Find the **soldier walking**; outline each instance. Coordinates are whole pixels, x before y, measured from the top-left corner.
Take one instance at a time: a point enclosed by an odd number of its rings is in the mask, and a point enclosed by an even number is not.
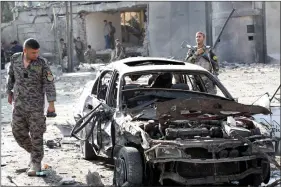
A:
[[[49,104],[48,108],[48,112],[55,112],[54,102],[56,101],[56,91],[54,83],[54,78],[50,69],[47,63],[47,60],[39,56],[40,44],[34,39],[30,38],[25,41],[23,47],[23,52],[15,53],[11,58],[11,63],[8,75],[8,82],[6,86],[6,92],[8,95],[8,100],[9,104],[13,104],[12,119],[11,126],[12,124],[12,132],[15,139],[19,146],[25,149],[30,154],[31,158],[30,167],[27,173],[30,176],[34,176],[37,172],[41,171],[41,162],[44,156],[43,141],[43,135],[46,130],[46,120],[44,113],[45,93]]]
[[[205,46],[204,42],[205,38],[205,34],[202,32],[197,32],[196,35],[196,42],[197,44],[198,45],[194,46],[194,51],[190,49],[189,50],[185,59],[187,62],[199,65],[215,75],[218,75],[218,71],[219,69],[217,56]],[[201,78],[203,79],[203,80],[207,89],[208,93],[216,94],[216,89],[212,82],[208,77],[205,76]]]

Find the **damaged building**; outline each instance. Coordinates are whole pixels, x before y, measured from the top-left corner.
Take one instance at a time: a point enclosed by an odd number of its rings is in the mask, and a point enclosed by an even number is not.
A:
[[[136,53],[139,55],[143,55],[143,45],[146,16],[146,2],[111,2],[106,3],[96,2],[72,2],[73,32],[73,38],[80,37],[85,45],[90,45],[97,51],[97,55],[107,54],[110,55],[110,50],[104,51],[105,45],[103,30],[104,26],[104,20],[111,21],[113,25],[116,29],[115,38],[122,40],[124,47],[125,45],[127,53]],[[33,37],[40,41],[42,54],[46,56],[50,56],[50,54],[56,54],[56,56],[53,60],[59,58],[58,49],[58,41],[62,38],[67,42],[66,13],[65,2],[55,2],[42,4],[38,5],[35,1],[27,4],[17,3],[15,8],[13,9],[14,21],[7,23],[1,25],[2,35],[2,41],[11,42],[9,41],[18,40],[21,44],[26,38]]]
[[[207,34],[206,43],[211,46],[214,44],[221,30],[232,10],[235,10],[225,27],[218,44],[215,49],[220,61],[254,63],[263,63],[271,61],[275,61],[280,62],[280,2],[233,2],[229,1],[225,2],[149,2],[149,29],[150,55],[155,56],[174,56],[182,60],[186,53],[186,49],[181,49],[181,43],[185,40],[191,45],[195,45],[195,33],[200,30]]]
[[[219,40],[218,44],[214,50],[219,57],[220,61],[254,63],[265,63],[271,61],[280,61],[280,41],[280,21],[280,2],[122,2],[118,1],[114,2],[72,2],[73,16],[73,39],[79,36],[86,45],[90,45],[99,52],[96,54],[109,54],[111,51],[104,51],[105,45],[103,34],[104,19],[111,21],[116,29],[115,38],[121,39],[126,48],[126,52],[131,52],[135,55],[168,57],[172,56],[178,59],[184,59],[187,50],[181,48],[181,42],[186,41],[193,46],[195,43],[195,33],[200,30],[207,34],[206,43],[211,46],[214,44],[226,21],[229,15],[234,8],[235,10],[225,27]],[[1,24],[2,36],[2,40],[12,41],[17,39],[21,44],[27,37],[34,37],[38,39],[42,47],[42,53],[57,54],[57,50],[58,46],[57,42],[61,38],[67,40],[66,35],[66,8],[64,2],[32,2],[24,4],[19,2],[13,11],[15,21]]]

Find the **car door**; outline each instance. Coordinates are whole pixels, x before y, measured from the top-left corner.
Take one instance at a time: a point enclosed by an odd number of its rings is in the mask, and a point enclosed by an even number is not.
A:
[[[106,156],[106,157],[110,155],[112,146],[111,133],[111,114],[113,115],[114,111],[114,107],[108,104],[108,98],[110,94],[111,90],[110,90],[112,83],[112,82],[116,82],[113,80],[114,76],[114,72],[112,71],[106,71],[101,74],[100,78],[94,86],[92,92],[92,93],[85,105],[88,109],[89,110],[91,110],[97,107],[97,111],[99,114],[93,125],[95,126],[92,130],[92,137],[90,138],[90,142],[93,146],[93,147],[100,156]],[[98,107],[101,102],[103,104],[99,107]]]

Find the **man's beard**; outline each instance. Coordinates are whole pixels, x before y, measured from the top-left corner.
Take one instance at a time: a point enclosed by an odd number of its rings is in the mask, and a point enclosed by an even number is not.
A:
[[[25,59],[28,61],[37,60],[35,59],[30,58],[28,54],[25,54]]]

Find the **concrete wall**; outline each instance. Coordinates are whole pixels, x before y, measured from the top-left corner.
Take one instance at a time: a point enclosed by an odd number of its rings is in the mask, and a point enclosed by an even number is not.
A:
[[[212,23],[213,27],[213,43],[216,40],[227,18],[231,12],[234,7],[235,11],[227,24],[225,28],[218,44],[215,49],[220,61],[235,62],[245,62],[250,63],[257,62],[263,62],[264,53],[263,48],[263,41],[262,18],[262,11],[258,5],[251,2],[213,2],[212,5],[213,19]],[[254,33],[247,33],[247,25],[254,25]],[[253,40],[249,40],[249,37],[253,37]]]
[[[205,2],[149,2],[148,34],[150,47],[150,56],[162,56],[164,57],[173,56],[177,58],[184,58],[186,54],[186,49],[181,49],[181,44],[184,40],[188,41],[191,45],[195,45],[195,35],[197,31],[201,31],[206,32],[205,11]]]
[[[102,21],[106,20],[111,21],[116,30],[115,38],[117,38],[121,39],[121,19],[120,14],[119,12],[112,14],[99,12],[97,13],[92,13],[87,15],[85,19],[86,19],[86,25],[87,39],[87,43],[92,46],[95,50],[100,50],[105,49],[105,42],[103,28],[104,30],[104,22]]]
[[[265,6],[266,24],[266,39],[267,51],[267,55],[275,60],[280,62],[280,2],[265,2]]]
[[[1,34],[1,38],[7,42],[11,42],[12,41],[17,40],[22,44],[28,38],[32,38],[30,37],[37,39],[40,43],[42,52],[54,52],[54,36],[53,31],[51,31],[52,24],[51,23],[49,18],[47,17],[39,17],[34,21],[36,22],[32,23],[33,18],[29,16],[23,15],[20,14],[20,16],[18,20],[13,21],[13,23],[9,26],[3,29]]]

